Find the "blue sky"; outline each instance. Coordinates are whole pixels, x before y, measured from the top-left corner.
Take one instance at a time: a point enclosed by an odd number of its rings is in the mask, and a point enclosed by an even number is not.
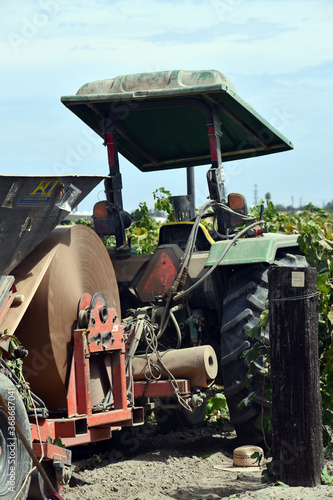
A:
[[[295,149],[289,152],[225,164],[227,190],[244,192],[250,206],[254,201],[255,184],[258,199],[270,191],[273,202],[286,205],[312,202],[320,206],[333,199],[332,164],[331,156],[333,103],[333,2],[329,0],[185,0],[72,1],[59,0],[1,0],[0,11],[1,109],[0,172],[4,174],[108,174],[106,152],[101,140],[60,103],[60,96],[76,93],[80,86],[89,81],[114,77],[121,74],[174,69],[217,69],[230,78],[243,99],[250,102],[257,111],[293,142]],[[186,189],[185,171],[171,171],[144,175],[122,158],[123,193],[125,209],[133,210],[141,200],[153,205],[152,192],[162,185],[175,195],[184,194]],[[196,205],[203,204],[208,194],[205,177],[208,166],[196,167]],[[78,207],[83,211],[89,211],[97,199],[104,199],[101,185]]]

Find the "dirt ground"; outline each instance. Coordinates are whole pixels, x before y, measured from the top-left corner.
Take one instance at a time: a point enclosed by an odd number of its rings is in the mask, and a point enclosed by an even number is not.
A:
[[[73,450],[73,454],[75,469],[70,484],[63,489],[62,495],[65,500],[89,500],[93,499],[114,500],[165,500],[169,499],[186,500],[215,500],[227,498],[292,500],[333,498],[333,487],[325,486],[314,488],[286,488],[261,484],[261,472],[259,468],[233,467],[232,460],[233,449],[238,446],[235,436],[230,424],[207,424],[199,428],[174,432],[165,435],[161,434],[156,424],[151,422],[143,426],[127,429],[114,433],[112,440],[87,447],[81,447]],[[326,468],[331,469],[328,462]]]

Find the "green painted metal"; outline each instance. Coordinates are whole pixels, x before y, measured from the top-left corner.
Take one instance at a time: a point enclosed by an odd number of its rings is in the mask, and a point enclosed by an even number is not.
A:
[[[244,264],[249,264],[263,262],[271,264],[275,260],[276,254],[278,249],[298,247],[297,240],[299,236],[298,234],[292,235],[288,235],[273,233],[268,233],[259,237],[239,239],[231,248],[221,262],[220,265],[225,266]],[[229,242],[230,241],[221,241],[213,244],[210,251],[208,258],[205,264],[206,268],[213,265],[218,261]]]
[[[206,165],[211,163],[206,111],[211,114],[213,106],[217,109],[220,117],[222,134],[220,141],[223,161],[244,159],[293,149],[292,143],[256,112],[253,107],[239,96],[233,84],[225,75],[215,70],[194,71],[174,70],[121,76],[106,80],[100,80],[83,85],[75,95],[62,97],[60,101],[104,139],[104,125],[111,132],[116,132],[118,149],[121,154],[142,171],[150,171],[189,166]]]

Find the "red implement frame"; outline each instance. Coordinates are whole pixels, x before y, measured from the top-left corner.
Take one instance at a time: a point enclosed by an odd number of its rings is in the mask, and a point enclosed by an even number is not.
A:
[[[71,446],[111,438],[112,430],[116,430],[123,426],[128,426],[143,423],[143,407],[136,408],[129,404],[127,397],[127,388],[128,378],[125,372],[125,341],[122,324],[120,324],[114,309],[108,309],[107,319],[102,322],[98,309],[92,309],[90,313],[89,323],[86,329],[76,329],[73,334],[74,342],[73,354],[69,377],[67,400],[67,417],[39,419],[39,433],[43,442],[48,435],[53,440],[59,436],[65,446]],[[100,363],[104,363],[113,395],[113,402],[111,408],[95,410],[92,406],[91,400],[90,373],[90,357],[100,355]],[[38,439],[36,423],[32,429],[33,439]]]
[[[38,426],[33,418],[31,418],[32,430],[32,436],[35,452],[38,457],[42,456],[42,449],[45,458],[53,459],[58,446],[45,444],[47,439],[53,442],[56,437],[61,438],[62,443],[67,447],[108,439],[112,436],[112,431],[119,430],[124,426],[132,426],[144,424],[144,411],[142,406],[135,407],[135,398],[162,397],[174,397],[174,390],[170,381],[164,380],[151,383],[130,380],[125,370],[126,344],[126,336],[114,309],[108,309],[107,320],[101,320],[99,309],[92,309],[90,313],[89,322],[86,329],[76,329],[73,334],[74,342],[73,355],[70,369],[67,398],[67,414],[61,414],[61,418],[38,419]],[[104,363],[113,397],[112,405],[107,408],[93,408],[91,403],[90,360],[92,356],[100,356],[100,363]],[[177,380],[178,387],[181,392],[190,394],[191,390],[190,382],[186,380]],[[68,461],[68,456],[58,448],[59,461]],[[40,438],[43,444],[43,449],[39,443]],[[133,388],[128,395],[128,387]]]

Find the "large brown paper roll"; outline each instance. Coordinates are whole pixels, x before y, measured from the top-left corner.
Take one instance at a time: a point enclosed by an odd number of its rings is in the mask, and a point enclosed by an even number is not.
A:
[[[218,365],[216,354],[212,346],[208,345],[176,350],[171,350],[160,353],[164,365],[172,374],[176,378],[190,379],[191,387],[208,387],[213,384],[217,375]],[[145,355],[140,355],[133,358],[132,370],[134,380],[146,380],[145,375],[147,373],[147,359]],[[151,359],[152,363],[156,364],[161,368],[161,379],[168,379],[168,373],[157,359],[156,354],[152,354]],[[158,371],[153,371],[154,376],[158,375]]]
[[[32,391],[42,398],[49,408],[65,408],[68,378],[71,359],[72,332],[76,325],[78,306],[82,294],[86,292],[92,295],[99,291],[103,294],[109,307],[115,308],[120,318],[120,302],[116,279],[110,258],[101,240],[92,229],[82,225],[56,228],[13,273],[17,281],[18,293],[28,294],[21,306],[11,309],[16,312],[16,317],[20,316],[19,307],[25,307],[26,312],[16,328],[17,320],[12,316],[5,326],[11,330],[16,330],[15,334],[30,354],[24,361],[24,374],[31,387]],[[32,289],[34,289],[33,297],[29,296]]]

